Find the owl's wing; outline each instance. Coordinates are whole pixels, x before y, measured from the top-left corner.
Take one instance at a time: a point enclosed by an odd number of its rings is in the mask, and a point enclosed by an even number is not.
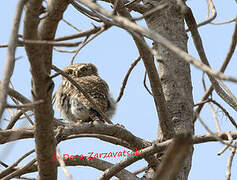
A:
[[[94,101],[96,105],[100,107],[100,108],[104,113],[107,111],[108,107],[108,96],[109,88],[107,84],[104,80],[97,76],[88,76],[84,77],[76,78],[74,79]],[[84,105],[91,108],[93,107],[92,104],[88,101],[86,97],[74,87],[75,88],[73,88],[75,92],[72,94],[76,93],[75,94]]]

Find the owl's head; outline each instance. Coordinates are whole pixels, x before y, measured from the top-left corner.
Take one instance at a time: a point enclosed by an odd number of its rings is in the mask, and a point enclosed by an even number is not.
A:
[[[97,69],[94,64],[88,63],[81,63],[77,64],[74,64],[67,67],[62,70],[67,73],[69,76],[74,77],[81,77],[95,75],[97,76],[98,74]]]

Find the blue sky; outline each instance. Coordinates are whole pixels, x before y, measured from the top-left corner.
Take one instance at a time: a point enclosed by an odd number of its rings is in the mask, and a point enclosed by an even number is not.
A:
[[[75,62],[90,62],[94,64],[98,67],[99,75],[108,82],[111,91],[114,97],[117,99],[122,81],[130,65],[139,54],[131,37],[127,32],[116,27],[112,27],[94,40],[81,50],[77,57]],[[123,98],[118,104],[116,114],[113,119],[114,123],[122,124],[135,135],[150,141],[156,139],[158,121],[152,97],[148,94],[143,85],[143,78],[145,70],[142,62],[139,62],[132,72],[127,85]],[[204,179],[224,179],[227,159],[230,153],[228,150],[221,156],[216,155],[223,147],[219,142],[195,145],[192,167],[190,174],[189,179],[193,180]],[[234,22],[230,24],[217,26],[211,25],[207,25],[199,29],[210,64],[215,70],[219,69],[225,57],[228,50],[234,26]],[[124,148],[103,142],[99,140],[90,138],[82,138],[60,143],[59,147],[62,154],[81,154],[88,155],[88,152],[96,152],[94,153],[124,151]],[[17,48],[16,57],[23,56],[16,63],[14,74],[11,80],[16,90],[20,92],[31,100],[30,85],[31,78],[28,60],[23,48]],[[11,164],[26,152],[30,150],[34,147],[34,143],[32,139],[28,139],[0,146],[0,159],[7,163]],[[1,1],[0,12],[1,31],[0,40],[0,44],[8,42],[12,24],[13,17],[17,1],[15,0]],[[214,2],[218,15],[214,22],[221,22],[232,18],[236,16],[237,8],[235,0],[225,2],[216,0]],[[70,5],[64,15],[65,19],[73,24],[80,29],[83,30],[93,27],[91,23],[98,24],[78,13]],[[192,66],[191,67],[194,103],[198,103],[204,93],[201,82],[202,71]],[[74,179],[96,179],[101,173],[100,171],[86,167],[68,167]],[[203,21],[206,17],[206,0],[201,0],[197,1],[189,0],[188,3],[192,9],[197,22]],[[58,67],[63,68],[69,64],[73,54],[64,54],[55,52],[53,55],[53,63]],[[201,117],[215,133],[216,131],[214,120],[208,106],[204,107]],[[228,120],[219,109],[215,108],[218,112],[218,116],[222,131],[236,130],[230,124]],[[237,77],[237,54],[236,51],[225,73]],[[60,23],[56,37],[76,33],[76,31],[62,22]],[[6,56],[6,49],[0,49],[0,74],[2,75],[3,68]],[[230,113],[235,119],[236,113],[227,105],[214,93],[214,98],[222,104]],[[194,58],[198,56],[190,36],[188,44],[189,52]],[[195,125],[195,134],[202,134],[207,133],[198,121]],[[142,160],[127,168],[132,171],[144,166],[146,162]],[[226,83],[233,93],[237,92],[237,84],[227,82]],[[237,179],[237,174],[235,170],[237,167],[236,161],[234,161],[232,169],[232,179]],[[24,120],[17,123],[16,127],[28,126],[29,124]],[[113,163],[119,162],[119,158],[105,159]],[[59,179],[66,179],[65,175],[59,170]],[[60,80],[60,76],[55,79],[55,87],[58,87]],[[59,114],[55,109],[55,116],[60,118]],[[23,22],[20,28],[20,33],[22,33]],[[34,156],[31,157],[22,162],[25,163]],[[5,126],[8,122],[4,122],[1,126]],[[4,117],[9,118],[8,112]],[[140,22],[141,25],[145,26],[144,22]]]

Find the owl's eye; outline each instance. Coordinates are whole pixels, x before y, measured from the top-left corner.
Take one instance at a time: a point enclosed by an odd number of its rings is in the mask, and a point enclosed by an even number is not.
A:
[[[86,72],[87,70],[87,68],[86,67],[82,67],[81,70],[81,72]]]

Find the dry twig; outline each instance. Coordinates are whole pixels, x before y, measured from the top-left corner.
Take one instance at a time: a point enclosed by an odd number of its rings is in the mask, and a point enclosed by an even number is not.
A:
[[[131,65],[129,68],[128,72],[127,72],[123,81],[122,86],[120,89],[120,92],[118,97],[116,101],[118,103],[121,99],[123,95],[124,91],[125,88],[128,80],[129,76],[133,69],[137,64],[140,60],[141,58],[141,56],[138,56],[135,60]]]
[[[90,42],[98,36],[112,26],[108,25],[105,25],[105,23],[98,32],[94,34],[94,36],[89,39],[87,38],[89,37],[87,37],[80,47],[77,49],[75,53],[70,62],[72,65],[75,58],[81,49],[84,47]]]
[[[220,69],[220,72],[224,72],[227,67],[227,66],[229,63],[234,53],[236,47],[237,39],[237,18],[236,20],[234,31],[233,33],[231,42],[230,47],[228,51],[225,59]],[[214,88],[213,89],[213,85],[211,85],[211,87],[206,91],[204,96],[203,96],[201,101],[205,101],[209,96],[212,92]],[[204,104],[201,104],[195,111],[195,115],[193,121],[195,122],[198,116],[196,115],[199,115]]]
[[[211,22],[215,19],[217,15],[217,10],[216,12],[215,6],[212,0],[208,0],[208,12],[207,19],[204,21],[198,24],[197,23],[197,27],[199,27],[205,25],[209,23],[212,24]],[[211,9],[211,14],[212,14],[208,19],[209,13],[209,8]],[[185,30],[187,31],[186,32],[190,31],[190,28],[189,28]]]
[[[180,8],[181,13],[184,15],[185,20],[187,24],[190,29],[194,44],[202,62],[209,67],[210,67],[210,65],[206,56],[205,51],[203,46],[201,37],[198,31],[196,22],[191,9],[181,0],[177,0],[177,2]],[[236,111],[237,111],[237,99],[233,98],[226,93],[220,86],[218,82],[214,77],[212,74],[207,73],[209,79],[213,85],[214,88],[218,95],[228,104]]]
[[[3,77],[2,78],[2,82],[0,86],[1,91],[0,94],[0,120],[1,118],[5,107],[8,90],[9,83],[14,69],[15,61],[15,51],[17,46],[18,32],[20,24],[21,17],[24,5],[27,1],[28,0],[20,0],[17,5],[16,12],[14,18],[11,34],[11,36],[9,42],[7,54],[6,59],[6,63],[4,67]]]

